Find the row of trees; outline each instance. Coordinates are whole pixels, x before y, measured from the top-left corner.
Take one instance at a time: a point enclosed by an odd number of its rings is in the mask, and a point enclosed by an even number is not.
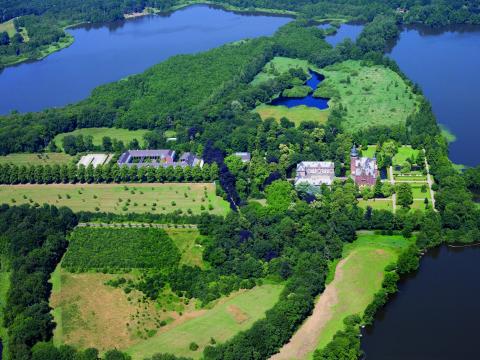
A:
[[[215,163],[192,167],[188,166],[182,167],[178,166],[160,167],[156,168],[152,167],[120,166],[116,164],[99,165],[94,168],[91,164],[87,166],[71,164],[72,165],[34,165],[28,166],[24,165],[0,164],[0,183],[5,184],[24,184],[28,183],[37,184],[68,183],[109,183],[113,182],[117,183],[124,182],[200,182],[217,180],[219,175],[218,165]]]

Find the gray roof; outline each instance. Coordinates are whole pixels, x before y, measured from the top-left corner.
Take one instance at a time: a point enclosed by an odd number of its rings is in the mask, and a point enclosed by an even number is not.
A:
[[[249,162],[251,159],[251,154],[248,152],[235,152],[234,155],[239,157],[241,158],[243,162]]]

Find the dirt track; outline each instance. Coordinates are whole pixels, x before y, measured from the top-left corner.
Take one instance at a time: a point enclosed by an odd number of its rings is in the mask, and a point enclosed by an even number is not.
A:
[[[336,285],[343,278],[343,266],[349,257],[347,257],[339,262],[337,266],[334,279],[331,283],[327,285],[324,291],[319,298],[315,306],[311,316],[308,317],[286,345],[281,348],[279,353],[272,356],[269,360],[294,360],[305,359],[307,355],[316,349],[317,344],[320,333],[332,316],[331,308],[336,305],[338,301]]]

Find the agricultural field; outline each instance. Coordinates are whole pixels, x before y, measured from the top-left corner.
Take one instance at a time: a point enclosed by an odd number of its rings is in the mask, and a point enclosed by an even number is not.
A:
[[[65,136],[70,135],[76,136],[80,135],[93,137],[93,143],[96,147],[102,145],[102,141],[103,137],[107,136],[112,139],[116,139],[123,142],[126,147],[133,139],[137,139],[140,145],[144,146],[144,141],[143,136],[150,131],[146,130],[132,130],[117,128],[111,128],[101,127],[99,128],[86,128],[78,129],[68,133],[63,133],[59,134],[52,140],[56,145],[59,149],[63,149],[62,145],[62,141]]]
[[[342,63],[332,65],[322,69],[321,73],[325,76],[325,80],[320,84],[315,93],[316,96],[331,98],[332,104],[341,104],[347,111],[346,121],[342,125],[347,132],[355,132],[375,126],[391,126],[405,123],[407,117],[417,109],[417,100],[411,89],[400,76],[391,70],[380,66],[365,66],[359,61],[347,61]]]
[[[140,184],[57,184],[41,185],[37,184],[21,185],[0,185],[0,203],[17,204],[28,203],[41,205],[45,203],[60,206],[70,207],[74,211],[97,211],[117,213],[143,213],[148,212],[157,214],[168,213],[179,210],[185,213],[199,214],[204,211],[219,215],[225,215],[229,210],[229,204],[215,193],[215,184],[209,183],[153,183],[149,184],[144,183]]]
[[[178,265],[180,258],[180,253],[172,240],[164,230],[155,228],[100,228],[78,227],[70,236],[68,249],[62,261],[62,267],[71,272],[86,272],[90,270],[108,272],[113,272],[124,269],[169,269]]]
[[[297,106],[290,108],[283,106],[276,106],[264,104],[259,106],[254,111],[259,114],[262,119],[265,120],[269,118],[273,118],[278,121],[279,121],[284,117],[295,123],[295,125],[299,125],[303,121],[312,121],[323,124],[327,121],[330,112],[328,109],[322,110],[312,107],[308,107],[304,105]]]
[[[351,314],[361,314],[372,300],[375,293],[380,290],[384,275],[384,270],[387,265],[395,262],[399,255],[413,241],[400,236],[382,236],[367,232],[360,234],[355,242],[344,246],[342,258],[330,264],[330,273],[328,277],[329,283],[324,291],[319,297],[312,314],[303,324],[287,345],[283,347],[280,353],[271,359],[277,360],[298,359],[311,359],[315,349],[322,348],[330,342],[336,332],[344,328],[343,319]]]
[[[15,164],[20,166],[25,165],[25,166],[34,165],[41,165],[68,164],[76,161],[76,157],[63,153],[56,153],[49,152],[45,153],[16,153],[3,156],[0,156],[0,164]]]
[[[267,81],[273,79],[280,74],[287,72],[290,68],[302,68],[306,72],[308,72],[308,69],[313,67],[306,60],[302,60],[298,59],[277,56],[265,65],[262,71],[256,75],[254,79],[251,83],[253,85],[258,85]]]

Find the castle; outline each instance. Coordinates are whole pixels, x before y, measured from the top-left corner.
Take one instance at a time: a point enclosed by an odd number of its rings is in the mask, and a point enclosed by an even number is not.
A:
[[[376,158],[360,157],[354,144],[350,152],[351,165],[351,176],[357,185],[362,186],[370,186],[375,185],[377,177],[379,176],[379,173]]]

